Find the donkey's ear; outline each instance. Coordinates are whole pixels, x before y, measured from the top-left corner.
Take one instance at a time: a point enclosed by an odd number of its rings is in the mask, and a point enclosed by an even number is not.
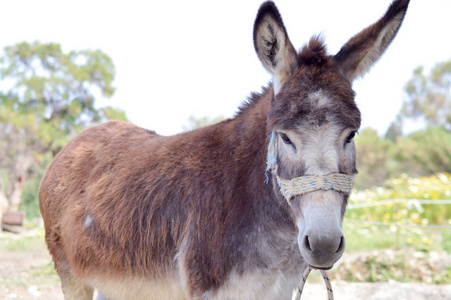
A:
[[[344,76],[351,82],[358,76],[363,76],[378,60],[383,54],[390,44],[396,35],[401,25],[407,10],[408,6],[410,0],[397,0],[392,3],[383,17],[378,21],[349,40],[334,57],[335,61],[340,68]]]
[[[273,75],[274,83],[274,92],[277,93],[282,85],[298,70],[297,54],[292,44],[289,39],[280,14],[277,8],[273,2],[268,1],[262,4],[259,10],[254,24],[253,39],[256,52],[265,69]]]

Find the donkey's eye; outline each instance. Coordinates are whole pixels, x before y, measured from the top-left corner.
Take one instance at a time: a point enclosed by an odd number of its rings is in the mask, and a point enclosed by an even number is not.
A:
[[[291,145],[292,143],[288,136],[286,134],[282,133],[280,133],[280,136],[282,140],[285,144],[287,144]]]
[[[286,134],[282,133],[280,133],[281,138],[284,143],[290,145],[292,144],[291,140],[289,138]]]
[[[348,136],[346,140],[346,144],[351,143],[353,139],[354,138],[356,133],[357,133],[356,131],[352,131],[349,136]]]

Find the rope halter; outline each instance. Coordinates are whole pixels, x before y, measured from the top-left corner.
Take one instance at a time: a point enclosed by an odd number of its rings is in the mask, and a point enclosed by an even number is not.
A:
[[[333,173],[328,175],[320,176],[307,176],[297,177],[290,180],[283,179],[276,175],[277,181],[279,185],[280,191],[285,198],[289,202],[294,196],[299,195],[318,190],[323,190],[325,191],[330,190],[350,194],[352,189],[353,181],[353,176],[348,175],[339,173]]]
[[[300,300],[303,290],[305,284],[308,276],[312,270],[312,269],[309,265],[304,272],[302,276],[302,280],[301,281],[296,292],[295,300]],[[330,281],[330,280],[325,270],[320,270],[322,276],[325,284],[326,285],[327,293],[328,300],[334,300],[334,296],[333,291]]]
[[[273,132],[270,137],[270,141],[268,147],[266,177],[266,183],[269,181],[268,172],[271,171],[276,177],[279,187],[281,193],[290,204],[292,197],[319,190],[323,190],[325,191],[330,190],[347,194],[350,194],[353,186],[354,175],[349,175],[341,173],[333,173],[321,176],[302,176],[289,179],[282,179],[277,173],[278,166],[277,161],[277,138],[275,132]]]
[[[347,194],[351,193],[354,177],[354,175],[350,175],[339,173],[333,173],[321,176],[302,176],[289,179],[280,178],[277,171],[278,167],[277,160],[277,140],[276,133],[272,132],[268,147],[266,176],[266,184],[269,180],[268,173],[270,170],[275,175],[281,193],[288,202],[289,204],[293,197],[299,195],[319,190],[330,190]],[[312,269],[309,265],[302,276],[302,279],[298,287],[295,298],[297,300],[301,298],[302,293],[306,280]],[[328,300],[334,300],[332,287],[328,276],[325,270],[320,270],[327,288]]]

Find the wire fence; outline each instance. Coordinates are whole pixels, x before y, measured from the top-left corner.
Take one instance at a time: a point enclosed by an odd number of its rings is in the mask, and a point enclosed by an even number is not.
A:
[[[409,209],[411,209],[414,207],[418,210],[420,210],[422,204],[451,204],[451,199],[434,200],[416,199],[391,199],[389,200],[385,200],[373,202],[365,203],[351,204],[347,206],[348,210],[378,206],[394,204],[406,204]],[[451,225],[431,225],[415,224],[411,224],[396,222],[382,222],[374,221],[358,220],[352,219],[345,217],[346,221],[367,225],[386,226],[412,227],[426,228],[435,229],[451,229]]]
[[[365,203],[353,204],[349,204],[346,209],[355,209],[360,208],[377,206],[384,205],[395,204],[406,203],[408,207],[413,206],[418,207],[418,205],[425,204],[451,204],[451,199],[435,200],[413,199],[392,199],[388,200],[385,200],[373,202]]]

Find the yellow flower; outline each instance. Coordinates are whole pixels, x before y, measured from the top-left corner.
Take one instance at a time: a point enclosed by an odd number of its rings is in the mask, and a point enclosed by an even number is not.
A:
[[[433,241],[432,240],[425,237],[423,237],[422,240],[423,242],[429,245],[432,245]]]

